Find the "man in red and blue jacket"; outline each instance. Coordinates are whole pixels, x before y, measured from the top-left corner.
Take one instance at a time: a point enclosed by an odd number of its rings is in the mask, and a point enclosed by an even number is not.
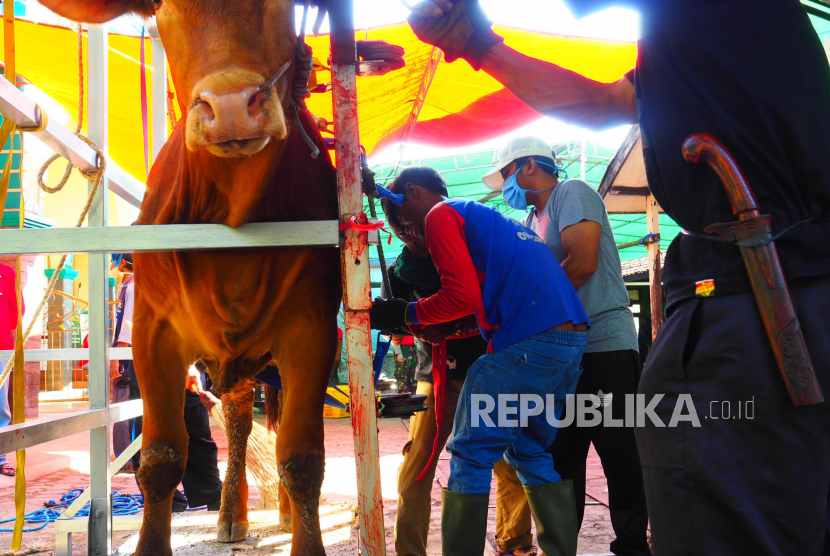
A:
[[[383,328],[407,326],[431,343],[440,343],[455,332],[460,320],[475,313],[481,334],[489,342],[488,351],[470,369],[461,393],[448,450],[452,455],[450,480],[442,495],[442,533],[445,556],[481,555],[484,547],[492,466],[503,457],[518,471],[536,520],[540,545],[556,547],[566,554],[576,552],[577,527],[572,483],[562,481],[545,450],[552,442],[558,430],[547,422],[544,411],[518,421],[519,396],[536,395],[543,401],[551,393],[556,401],[555,415],[559,417],[567,394],[573,394],[581,371],[579,363],[585,347],[588,321],[579,298],[556,258],[535,233],[484,204],[447,197],[446,183],[432,168],[415,167],[404,170],[382,196],[393,202],[385,204],[413,234],[424,239],[441,278],[442,289],[433,296],[411,303],[403,299],[376,300],[371,311],[373,326]],[[490,418],[488,410],[498,405],[499,413]]]

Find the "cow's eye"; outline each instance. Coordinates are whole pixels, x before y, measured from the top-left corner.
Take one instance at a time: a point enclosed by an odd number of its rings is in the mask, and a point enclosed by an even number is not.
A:
[[[154,5],[158,7],[159,6],[162,4],[163,0],[153,0]]]

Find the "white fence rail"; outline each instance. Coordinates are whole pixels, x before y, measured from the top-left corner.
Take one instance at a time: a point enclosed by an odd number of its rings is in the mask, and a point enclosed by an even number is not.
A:
[[[55,361],[76,361],[89,360],[90,350],[87,348],[66,348],[62,349],[28,349],[24,351],[24,359],[28,362]],[[109,351],[110,358],[114,360],[132,360],[132,347],[122,347],[120,348],[110,348]],[[14,354],[14,350],[0,350],[0,361],[7,361],[11,360]]]
[[[0,432],[0,453],[10,453],[71,435],[105,426],[108,420],[110,424],[134,418],[142,415],[142,400],[137,400],[110,405],[109,413],[103,409],[92,409],[80,411],[69,415],[39,419],[20,424],[7,427]]]
[[[129,252],[173,251],[211,249],[287,247],[337,247],[340,240],[337,221],[323,221],[251,223],[235,228],[217,224],[202,224],[122,227],[104,227],[25,229],[3,230],[3,249],[13,253],[26,254],[103,254]],[[369,232],[369,245],[376,245],[379,240],[379,231]]]

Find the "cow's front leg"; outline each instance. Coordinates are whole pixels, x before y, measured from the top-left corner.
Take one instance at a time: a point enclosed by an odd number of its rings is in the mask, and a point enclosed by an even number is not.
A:
[[[188,438],[184,422],[184,396],[187,368],[181,352],[182,344],[172,327],[148,316],[136,323],[132,336],[134,363],[143,401],[143,432],[140,465],[137,475],[145,500],[144,517],[135,556],[171,556],[171,515],[173,494],[183,475],[186,463]]]
[[[222,542],[235,542],[243,540],[247,536],[248,522],[247,510],[248,490],[246,471],[246,448],[249,435],[252,429],[252,420],[254,397],[254,391],[251,383],[245,381],[221,397],[226,423],[226,433],[228,440],[228,466],[222,493],[221,509],[217,526],[217,541]]]
[[[325,556],[318,513],[320,493],[324,475],[325,459],[323,436],[323,415],[322,408],[335,348],[336,330],[332,321],[332,325],[302,328],[295,323],[293,332],[304,335],[299,338],[289,338],[285,343],[293,348],[282,353],[279,360],[284,390],[283,403],[283,413],[277,438],[277,459],[281,484],[290,497],[292,513],[292,545],[291,556]],[[308,338],[315,338],[318,344],[311,350],[297,348]]]
[[[292,533],[292,523],[291,500],[282,482],[280,482],[278,489],[278,494],[279,498],[278,502],[279,506],[279,517],[280,527],[285,533]]]
[[[278,487],[279,524],[283,532],[292,533],[291,500],[281,480]],[[277,431],[282,421],[282,412],[284,400],[282,391],[280,390],[276,397],[276,401],[277,407],[275,411],[277,423]],[[277,461],[277,468],[279,468],[279,461]]]

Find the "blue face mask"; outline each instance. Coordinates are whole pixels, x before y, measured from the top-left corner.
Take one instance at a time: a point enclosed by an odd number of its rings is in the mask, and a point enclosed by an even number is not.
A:
[[[547,189],[540,191],[526,190],[518,186],[517,177],[524,167],[526,162],[512,175],[505,179],[502,189],[503,196],[507,205],[517,210],[526,211],[528,207],[526,195],[528,192],[535,193],[545,193],[553,189],[555,185]],[[558,176],[558,169],[552,165],[542,162],[536,163],[551,169],[555,176]]]

